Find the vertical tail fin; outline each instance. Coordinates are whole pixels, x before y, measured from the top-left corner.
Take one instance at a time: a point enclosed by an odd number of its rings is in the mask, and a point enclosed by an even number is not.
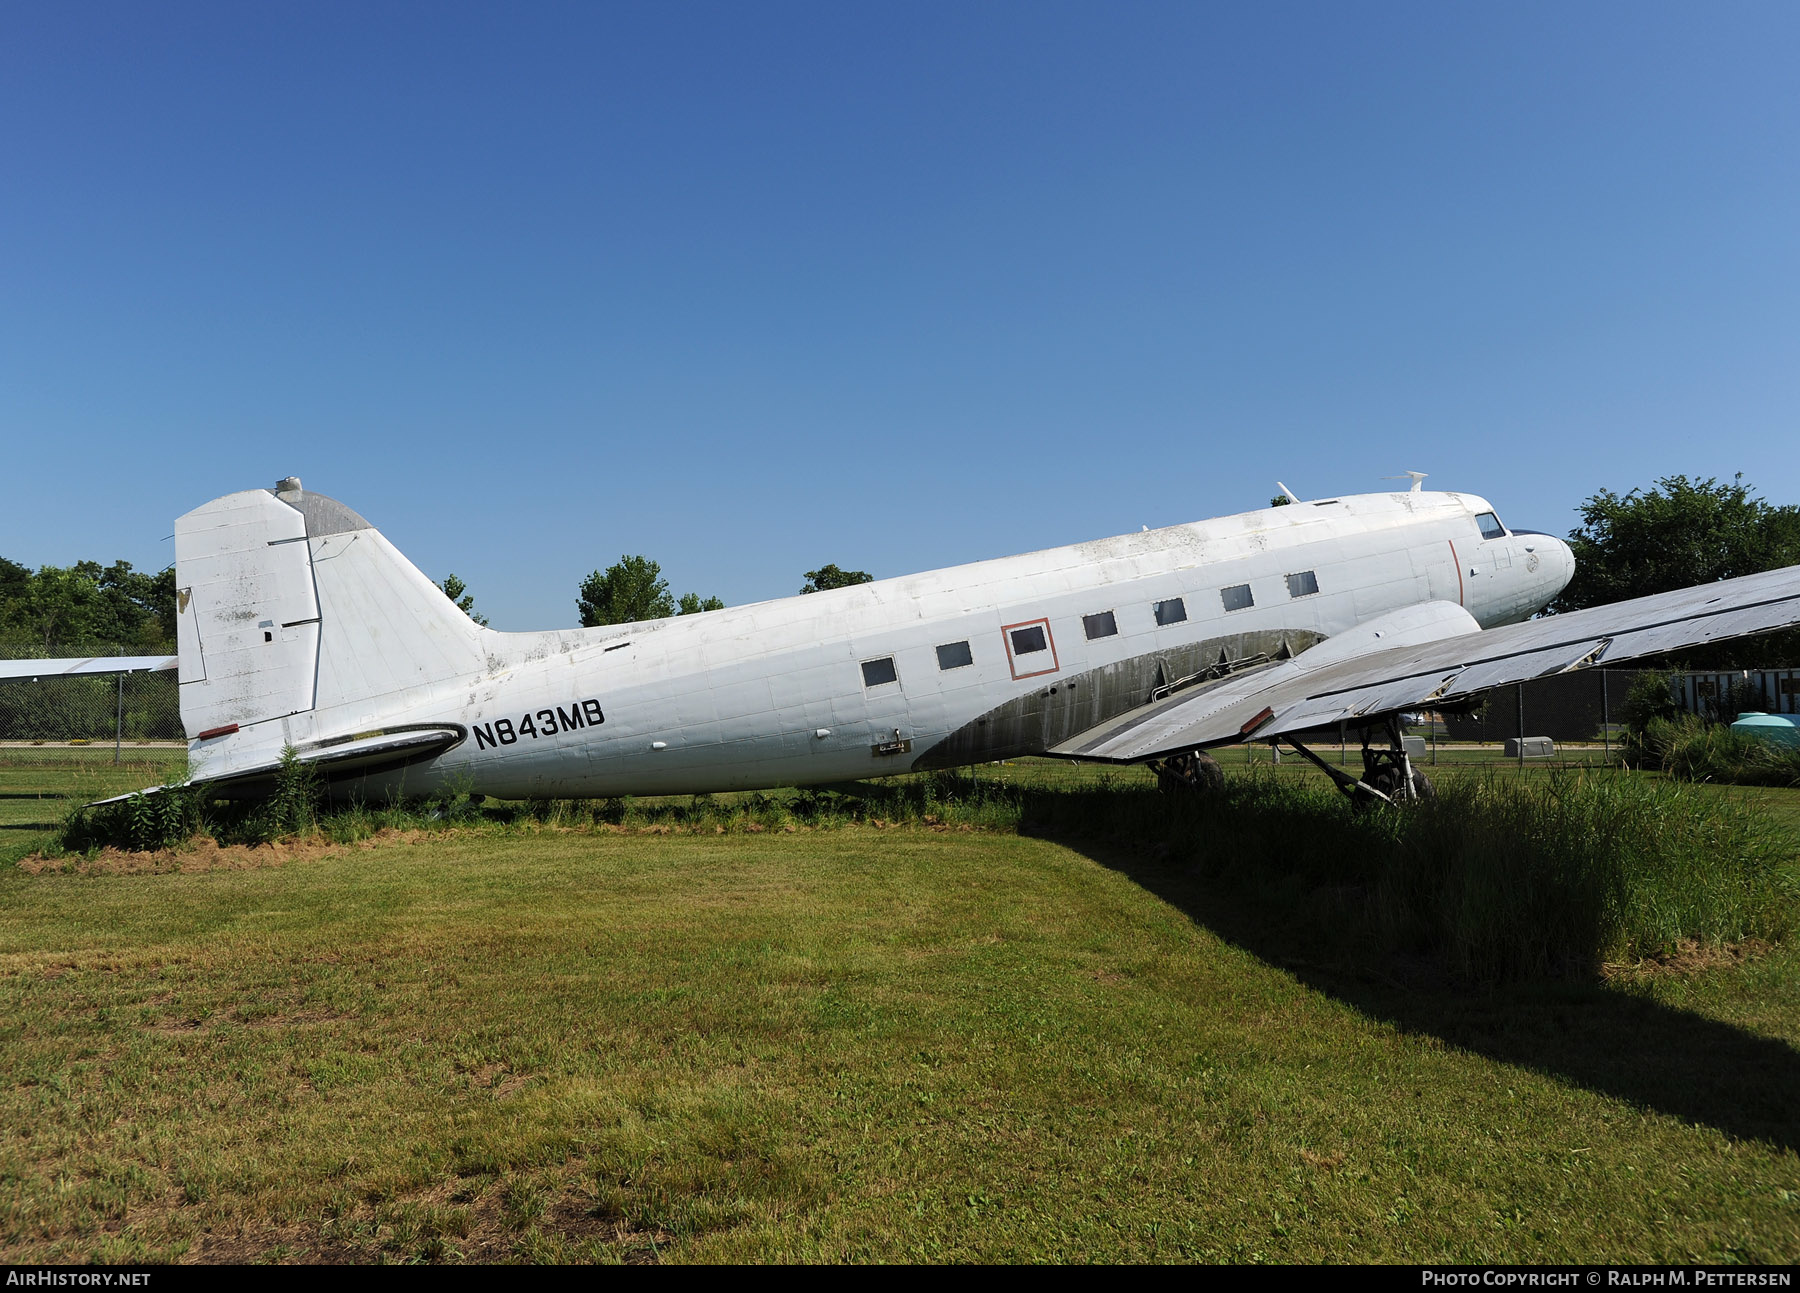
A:
[[[485,662],[481,630],[362,517],[329,497],[303,491],[292,477],[273,490],[254,490],[225,496],[179,517],[175,527],[182,720],[206,776],[266,761],[270,750],[305,736],[337,735],[404,703],[409,693],[477,672]]]

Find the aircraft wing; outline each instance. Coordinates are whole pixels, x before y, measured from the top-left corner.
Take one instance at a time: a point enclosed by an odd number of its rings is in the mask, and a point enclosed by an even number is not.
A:
[[[0,660],[0,681],[86,675],[107,675],[145,671],[176,670],[178,656],[139,656],[135,657],[100,657]]]
[[[1390,714],[1452,702],[1497,686],[1800,625],[1800,565],[1483,631],[1458,606],[1434,602],[1385,615],[1288,661],[1192,688],[1139,707],[1051,748],[1052,755],[1100,761],[1133,762],[1199,748],[1332,727],[1345,720],[1359,726]]]

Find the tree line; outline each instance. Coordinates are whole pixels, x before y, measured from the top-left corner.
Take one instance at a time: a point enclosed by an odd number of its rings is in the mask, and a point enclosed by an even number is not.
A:
[[[35,570],[0,556],[0,647],[80,654],[88,650],[140,655],[172,654],[175,650],[176,587],[173,566],[153,574],[135,570],[130,562],[119,560],[108,566],[84,559],[64,568],[47,565]]]
[[[1634,489],[1623,495],[1604,489],[1589,497],[1580,509],[1581,523],[1568,536],[1577,567],[1572,581],[1547,609],[1556,614],[1800,564],[1800,505],[1772,505],[1757,495],[1739,473],[1729,483],[1713,478],[1698,481],[1681,475],[1660,478],[1648,489]],[[1800,629],[1676,653],[1677,667],[1699,671],[1800,667]]]

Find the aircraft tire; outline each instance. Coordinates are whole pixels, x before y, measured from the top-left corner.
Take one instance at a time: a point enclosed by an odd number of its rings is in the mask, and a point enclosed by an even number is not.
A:
[[[1222,793],[1225,787],[1225,776],[1221,767],[1211,756],[1200,752],[1192,752],[1167,758],[1158,772],[1158,787],[1166,793],[1190,793],[1213,794]]]
[[[1435,800],[1437,796],[1435,785],[1422,770],[1412,769],[1410,783],[1413,802],[1422,802]],[[1369,784],[1400,804],[1408,801],[1395,799],[1401,789],[1398,768],[1377,775]],[[1359,793],[1353,797],[1353,803],[1360,808],[1372,807],[1381,801]]]

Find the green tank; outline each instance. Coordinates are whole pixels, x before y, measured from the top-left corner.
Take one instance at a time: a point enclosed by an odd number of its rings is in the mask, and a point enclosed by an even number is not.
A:
[[[1758,712],[1744,712],[1731,726],[1732,730],[1775,743],[1800,748],[1800,722],[1791,716]]]

